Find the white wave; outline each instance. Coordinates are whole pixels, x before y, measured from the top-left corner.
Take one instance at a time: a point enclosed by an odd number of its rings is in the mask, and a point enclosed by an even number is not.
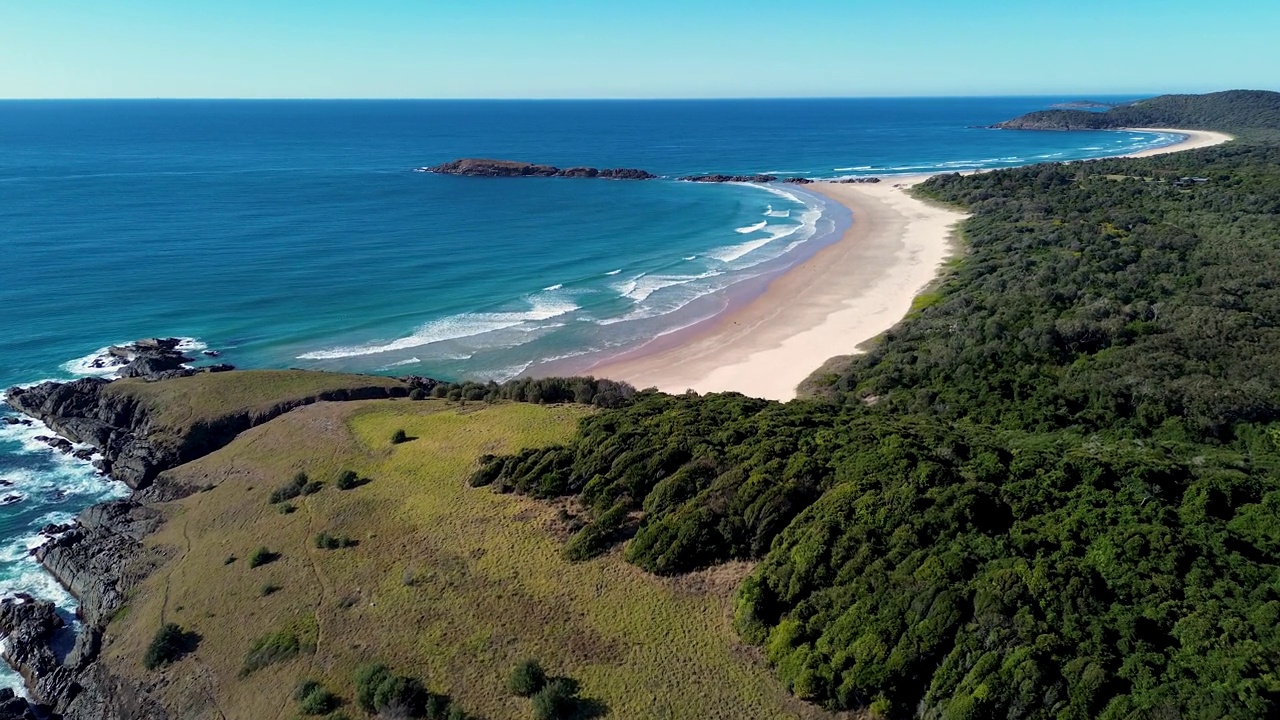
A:
[[[765,216],[776,218],[789,218],[791,210],[773,210],[771,205],[769,209],[765,212]]]
[[[839,172],[854,171],[865,171],[873,169],[873,166],[867,165],[862,166],[848,167],[841,167],[832,169]]]
[[[380,369],[388,369],[396,367],[419,364],[422,362],[419,357],[412,357],[407,359],[390,363]]]
[[[605,276],[614,276],[620,274],[622,271],[622,269],[615,269],[615,270],[608,272],[605,273]]]
[[[687,261],[691,261],[697,259],[698,255],[691,255],[693,256],[688,256],[683,258],[683,260]]]
[[[413,334],[390,342],[341,347],[311,352],[296,356],[301,360],[326,360],[378,354],[394,351],[412,349],[444,341],[476,336],[500,330],[515,328],[564,315],[579,309],[578,305],[569,301],[552,297],[533,296],[527,300],[532,306],[530,310],[517,312],[471,313],[459,314],[428,322],[417,328]]]
[[[768,221],[762,221],[750,226],[736,228],[735,232],[742,234],[750,234],[765,229],[768,225]]]
[[[697,275],[651,275],[643,274],[624,283],[614,286],[621,295],[638,303],[643,302],[656,292],[667,288],[722,275],[722,271],[710,271]]]
[[[559,290],[563,288],[563,284],[554,284],[554,285],[543,288],[543,291],[552,291]]]

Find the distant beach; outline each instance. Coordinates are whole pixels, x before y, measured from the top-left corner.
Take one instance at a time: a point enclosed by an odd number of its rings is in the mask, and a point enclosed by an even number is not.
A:
[[[937,278],[939,268],[952,253],[955,228],[966,214],[918,199],[908,190],[937,173],[890,177],[877,184],[814,183],[803,187],[844,205],[853,215],[853,222],[839,240],[773,280],[760,295],[680,334],[657,349],[643,347],[589,368],[590,373],[672,393],[733,391],[783,401],[795,398],[798,386],[831,358],[856,353],[859,346],[891,328],[909,312],[914,298]],[[1207,147],[1232,140],[1230,135],[1206,131],[1135,128],[1135,132],[1178,134],[1184,138],[1177,143],[1121,156],[1144,157]]]

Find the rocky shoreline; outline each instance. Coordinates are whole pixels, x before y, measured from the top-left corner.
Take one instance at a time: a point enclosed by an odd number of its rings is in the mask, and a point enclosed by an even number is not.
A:
[[[0,599],[0,636],[4,640],[2,657],[24,677],[31,701],[0,692],[0,719],[130,720],[143,717],[164,720],[171,716],[141,688],[113,674],[97,660],[106,626],[125,605],[129,593],[169,556],[167,549],[144,546],[143,539],[161,525],[165,518],[152,504],[180,499],[200,490],[167,481],[162,472],[208,454],[230,443],[238,434],[300,406],[318,402],[405,397],[413,388],[429,391],[436,381],[412,376],[390,387],[383,381],[293,398],[259,411],[230,413],[213,423],[196,423],[176,444],[158,436],[152,410],[123,393],[108,392],[113,381],[92,377],[65,383],[49,382],[27,388],[11,388],[3,399],[16,410],[44,423],[62,437],[49,442],[55,449],[71,442],[87,444],[102,454],[97,467],[134,490],[130,497],[87,507],[72,524],[45,527],[46,542],[32,551],[32,556],[79,601],[78,615],[83,626],[67,653],[58,651],[67,644],[69,630],[52,603],[23,596]],[[146,348],[120,367],[153,370],[145,374],[120,374],[150,383],[184,377],[200,372],[184,367],[167,341],[142,341],[132,346]]]

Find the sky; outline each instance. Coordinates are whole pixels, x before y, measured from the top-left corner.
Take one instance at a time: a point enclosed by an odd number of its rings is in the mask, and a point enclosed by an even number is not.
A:
[[[724,0],[244,0],[0,0],[0,98],[570,98],[817,97],[1148,94],[1245,88],[1280,90],[1280,3],[1273,0],[808,0],[804,2]]]

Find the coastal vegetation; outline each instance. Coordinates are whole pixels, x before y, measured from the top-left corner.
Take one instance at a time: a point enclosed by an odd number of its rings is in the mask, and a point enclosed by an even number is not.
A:
[[[298,708],[293,689],[304,679],[314,680],[342,701],[337,711],[354,718],[368,717],[357,702],[356,670],[373,660],[394,674],[417,678],[432,696],[447,696],[461,717],[526,720],[534,716],[534,699],[514,696],[507,686],[515,665],[537,657],[547,678],[572,678],[541,701],[559,708],[568,687],[580,717],[707,717],[830,718],[830,713],[797,701],[741,641],[732,626],[732,589],[750,568],[734,563],[672,579],[648,575],[613,552],[581,563],[564,558],[562,508],[575,517],[584,510],[469,487],[466,481],[481,456],[566,443],[581,420],[599,412],[585,405],[403,400],[312,404],[244,433],[219,451],[167,473],[162,482],[212,488],[166,505],[167,521],[146,544],[173,550],[135,592],[130,611],[114,620],[103,637],[104,663],[126,677],[145,679],[169,707],[185,707],[195,698],[213,697],[226,717],[268,717]],[[179,659],[159,685],[139,662],[161,616],[202,633],[199,653]],[[263,502],[264,490],[302,470],[311,478],[335,478],[345,470],[374,480],[351,492],[322,492],[296,499],[298,512],[282,516]],[[223,564],[230,555],[243,557],[266,540],[281,559],[252,571],[244,561]],[[360,544],[337,552],[314,547],[317,532],[349,537]],[[419,439],[399,446],[389,442],[397,427]],[[259,593],[264,582],[281,588],[266,597]]]
[[[1116,106],[1104,112],[1075,109],[1053,109],[1033,112],[1018,118],[997,124],[996,127],[1011,129],[1069,130],[1136,128],[1172,128],[1218,130],[1253,136],[1274,137],[1280,130],[1280,93],[1266,91],[1232,90],[1214,93],[1189,95],[1165,95]]]
[[[921,187],[923,195],[973,212],[963,229],[968,251],[942,286],[865,354],[824,370],[816,397],[782,405],[731,394],[674,397],[642,392],[626,408],[587,417],[570,443],[484,459],[471,482],[542,498],[572,498],[586,509],[588,521],[568,543],[624,542],[625,559],[658,575],[677,575],[735,560],[759,560],[737,591],[735,627],[759,647],[792,693],[831,709],[861,710],[888,717],[979,718],[1270,717],[1280,696],[1280,543],[1280,244],[1280,151],[1258,132],[1252,141],[1154,158],[1035,166],[967,176],[938,176]],[[1276,95],[1226,95],[1227,102],[1162,100],[1122,123],[1232,129],[1269,120]],[[1158,115],[1152,108],[1186,107],[1185,114]]]

